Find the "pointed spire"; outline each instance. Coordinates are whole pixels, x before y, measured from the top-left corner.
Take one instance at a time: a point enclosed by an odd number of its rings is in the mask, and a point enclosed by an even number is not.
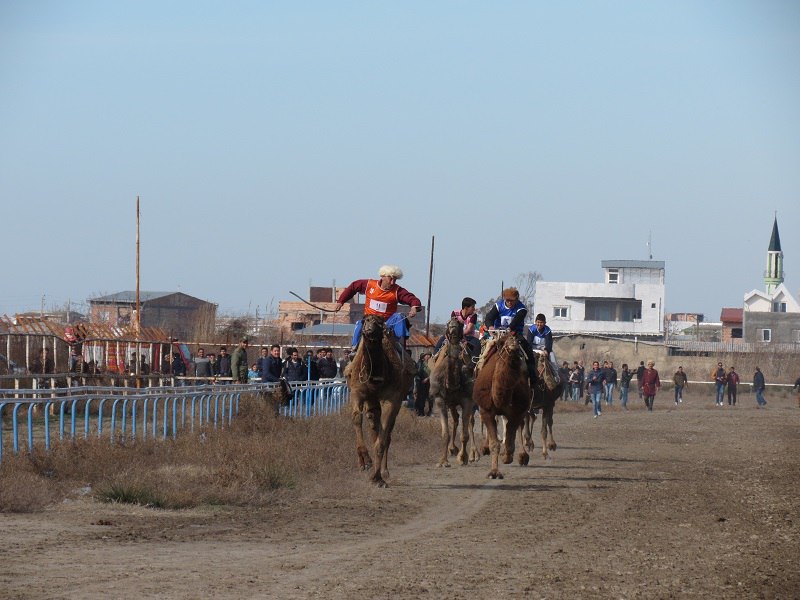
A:
[[[777,223],[777,217],[776,215],[771,236],[768,249],[769,252],[782,252],[781,247],[780,240]]]

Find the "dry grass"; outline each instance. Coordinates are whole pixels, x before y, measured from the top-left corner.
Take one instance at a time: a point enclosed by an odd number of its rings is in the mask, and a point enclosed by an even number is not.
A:
[[[256,397],[242,398],[241,413],[230,428],[197,435],[186,435],[170,441],[151,441],[112,445],[106,440],[83,440],[58,444],[49,452],[42,451],[14,456],[7,452],[0,467],[0,512],[36,511],[77,493],[91,493],[102,501],[131,503],[162,508],[181,508],[208,505],[265,506],[276,493],[301,494],[307,485],[338,486],[342,476],[351,477],[356,465],[354,438],[348,410],[335,416],[298,421],[275,417],[270,406]],[[394,465],[410,464],[435,455],[438,444],[438,420],[418,418],[403,408],[394,431],[391,460]]]

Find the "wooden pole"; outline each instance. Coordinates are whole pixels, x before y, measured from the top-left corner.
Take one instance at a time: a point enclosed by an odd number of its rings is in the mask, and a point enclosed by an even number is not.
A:
[[[432,236],[431,247],[431,251],[429,271],[429,278],[428,295],[426,311],[426,336],[429,336],[430,328],[430,310],[431,304],[432,282],[433,265],[434,257],[435,236]]]
[[[135,330],[137,342],[140,335],[140,200],[137,194],[136,207],[136,296],[135,301],[136,305]]]

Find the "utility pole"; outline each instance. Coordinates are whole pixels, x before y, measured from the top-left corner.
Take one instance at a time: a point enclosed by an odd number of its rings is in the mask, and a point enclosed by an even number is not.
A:
[[[431,251],[429,271],[429,277],[428,296],[426,312],[426,337],[429,336],[430,326],[430,308],[431,304],[432,282],[433,265],[434,257],[435,236],[432,236],[431,247]]]

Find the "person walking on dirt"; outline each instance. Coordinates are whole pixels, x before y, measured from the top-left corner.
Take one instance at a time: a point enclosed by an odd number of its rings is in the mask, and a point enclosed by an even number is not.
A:
[[[765,383],[766,385],[765,378],[759,367],[756,365],[753,380],[753,389],[756,396],[757,408],[761,408],[767,404],[766,400],[764,399]]]
[[[728,404],[730,406],[735,406],[737,398],[737,387],[740,381],[739,375],[735,371],[735,367],[731,367],[726,377]]]
[[[685,387],[688,388],[688,379],[681,365],[673,376],[674,390],[674,400],[675,406],[682,402],[682,392]]]
[[[636,371],[637,386],[640,399],[644,398],[643,397],[642,383],[642,379],[645,369],[645,365],[644,361],[640,361],[640,365],[638,367]]]
[[[652,411],[655,397],[658,390],[660,389],[661,385],[658,372],[654,367],[654,361],[650,359],[647,363],[647,368],[644,370],[642,378],[642,391],[648,411]]]
[[[716,405],[723,406],[724,402],[724,395],[727,378],[722,362],[718,362],[717,368],[714,372],[714,377],[716,393]]]

